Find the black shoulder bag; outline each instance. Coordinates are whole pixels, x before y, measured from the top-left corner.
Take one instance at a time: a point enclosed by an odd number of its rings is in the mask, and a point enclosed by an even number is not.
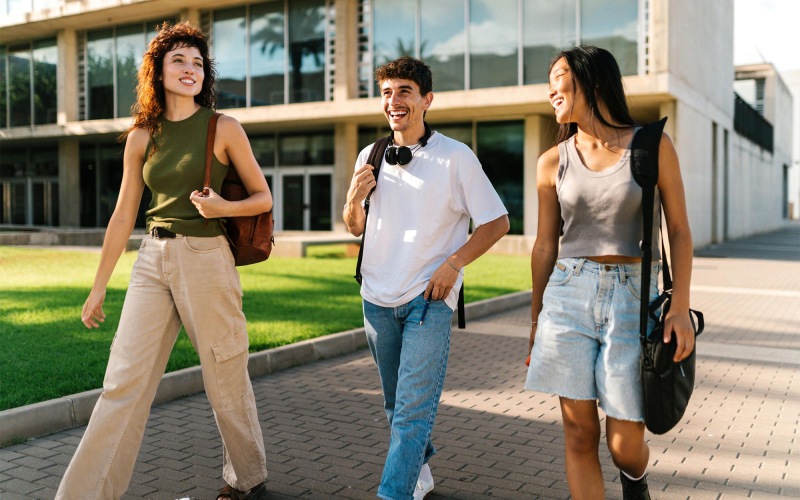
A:
[[[664,434],[676,426],[684,414],[694,387],[696,358],[696,347],[687,358],[678,363],[673,361],[677,343],[674,333],[669,343],[663,342],[664,319],[670,308],[672,293],[672,283],[668,260],[663,241],[665,236],[660,226],[663,267],[663,291],[650,305],[649,298],[655,188],[658,180],[658,157],[660,139],[667,119],[663,118],[659,121],[645,126],[636,132],[632,141],[631,164],[634,179],[642,188],[642,209],[643,221],[640,330],[642,353],[640,361],[644,400],[645,425],[653,434]],[[690,309],[690,320],[695,329],[695,337],[704,330],[704,318],[701,312]],[[655,320],[656,325],[651,334],[647,335],[648,318]]]
[[[379,172],[389,141],[389,137],[384,137],[375,142],[371,150],[366,163],[374,167],[373,172],[377,186],[377,182],[379,178]],[[361,269],[366,229],[366,221],[369,211],[370,203],[370,199],[375,189],[374,187],[367,196],[365,200],[365,224],[358,255],[356,269],[354,278],[360,286],[363,278],[362,276]],[[458,329],[465,329],[464,287],[463,281],[459,294],[458,301]]]

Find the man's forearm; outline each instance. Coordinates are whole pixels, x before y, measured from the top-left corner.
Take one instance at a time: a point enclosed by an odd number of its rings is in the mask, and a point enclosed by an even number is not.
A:
[[[510,227],[507,215],[503,215],[497,219],[476,228],[469,240],[459,249],[447,258],[455,267],[462,268],[475,260],[487,251],[503,236],[507,233]]]

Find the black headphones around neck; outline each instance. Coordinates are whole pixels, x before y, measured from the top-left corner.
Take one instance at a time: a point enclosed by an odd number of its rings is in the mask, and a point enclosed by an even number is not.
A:
[[[393,130],[389,136],[389,144],[385,153],[385,160],[390,165],[399,165],[403,166],[411,162],[413,158],[413,152],[420,147],[425,147],[432,134],[432,130],[426,122],[424,122],[425,132],[423,137],[419,139],[418,145],[413,150],[406,146],[394,146],[393,140],[394,136]]]

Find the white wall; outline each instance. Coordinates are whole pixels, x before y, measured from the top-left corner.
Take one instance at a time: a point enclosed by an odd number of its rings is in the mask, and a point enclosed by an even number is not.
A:
[[[731,136],[731,161],[728,181],[729,185],[728,216],[729,223],[728,238],[733,239],[779,228],[783,225],[782,208],[782,167],[776,164],[774,156],[753,143],[733,132]]]

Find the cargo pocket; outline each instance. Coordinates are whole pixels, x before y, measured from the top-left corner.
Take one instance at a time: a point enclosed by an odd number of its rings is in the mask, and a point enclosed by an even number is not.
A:
[[[229,410],[235,408],[243,399],[247,388],[248,374],[247,370],[249,341],[246,333],[238,333],[233,336],[223,340],[211,346],[215,360],[216,385],[222,410]]]

